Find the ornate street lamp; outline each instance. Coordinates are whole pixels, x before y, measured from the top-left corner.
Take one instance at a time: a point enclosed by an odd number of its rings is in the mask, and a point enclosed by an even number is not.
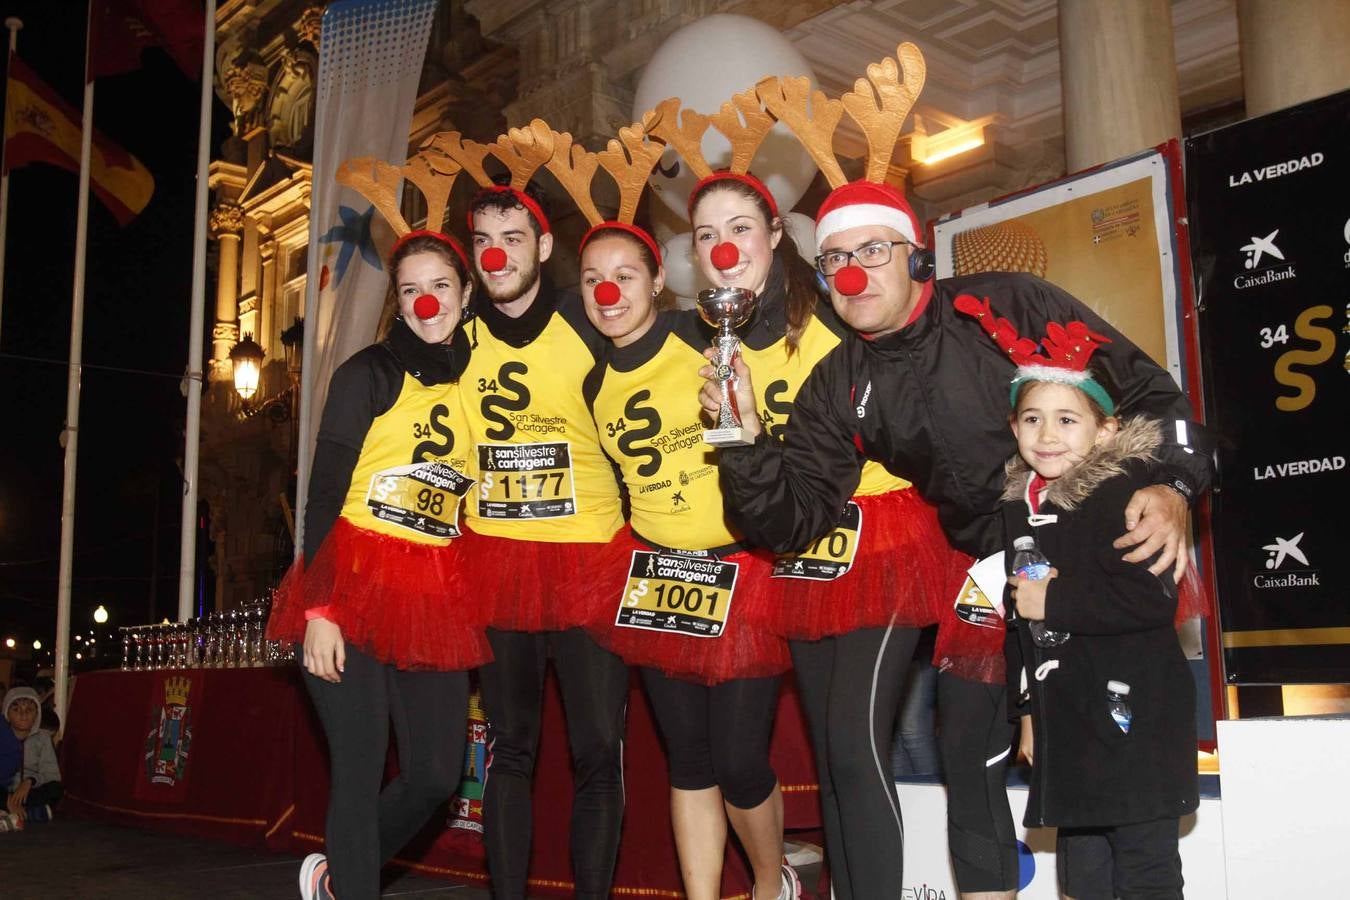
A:
[[[298,382],[299,375],[302,367],[304,328],[304,320],[296,316],[292,325],[281,332],[280,339],[283,345],[288,373],[294,383]]]
[[[235,389],[240,398],[247,403],[256,393],[258,389],[261,369],[265,354],[261,346],[254,341],[250,333],[246,333],[229,354],[233,364]]]

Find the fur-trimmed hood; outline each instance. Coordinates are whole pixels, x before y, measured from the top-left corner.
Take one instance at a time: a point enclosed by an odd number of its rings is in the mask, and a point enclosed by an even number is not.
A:
[[[1157,420],[1137,416],[1124,422],[1112,441],[1094,448],[1085,459],[1064,475],[1050,483],[1045,500],[1059,509],[1067,511],[1074,510],[1103,482],[1124,472],[1125,461],[1134,459],[1149,463],[1156,460],[1154,452],[1162,443],[1161,425]],[[1029,465],[1017,454],[1005,464],[1005,489],[1001,499],[1005,501],[1019,501],[1024,499],[1028,483],[1034,473]]]

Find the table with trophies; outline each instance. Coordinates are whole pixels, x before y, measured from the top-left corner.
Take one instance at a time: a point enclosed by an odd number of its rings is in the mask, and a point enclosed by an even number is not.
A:
[[[62,765],[69,812],[122,824],[301,854],[321,849],[328,781],[323,731],[311,709],[291,646],[265,640],[266,600],[185,622],[122,628],[121,667],[81,674],[75,682],[62,747]],[[675,896],[681,888],[668,815],[668,773],[654,723],[636,677],[632,680],[625,753],[627,807],[615,889]],[[566,896],[570,891],[568,840],[572,779],[561,700],[551,679],[546,694],[534,796],[536,835],[532,850],[532,892]],[[786,679],[774,737],[773,762],[784,788],[787,824],[796,828],[818,828],[815,776],[805,727],[790,679]],[[479,835],[453,826],[449,803],[396,862],[426,873],[479,884],[486,880]],[[750,882],[737,854],[728,854],[724,886],[731,894],[746,890]],[[391,752],[390,773],[397,769]]]

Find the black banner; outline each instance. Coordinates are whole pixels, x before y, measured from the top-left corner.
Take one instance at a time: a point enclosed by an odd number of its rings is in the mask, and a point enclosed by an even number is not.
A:
[[[1347,426],[1350,363],[1350,91],[1200,135],[1186,141],[1187,190],[1209,426],[1218,432],[1220,480],[1213,497],[1213,535],[1226,672],[1229,683],[1350,682],[1350,551],[1344,519],[1350,508],[1350,430]]]

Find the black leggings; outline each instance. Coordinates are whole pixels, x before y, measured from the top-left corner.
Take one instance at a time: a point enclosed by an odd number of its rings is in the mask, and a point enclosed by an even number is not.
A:
[[[306,672],[303,679],[327,736],[330,761],[330,789],[325,841],[334,893],[343,900],[366,900],[379,897],[380,867],[412,839],[438,808],[446,805],[460,782],[466,736],[469,675],[464,672],[406,671],[384,664],[348,645],[341,682],[333,685]],[[398,752],[399,774],[381,790],[392,720]]]
[[[532,833],[532,784],[538,744],[547,660],[552,657],[562,694],[574,772],[574,794],[570,832],[576,898],[602,898],[608,896],[616,860],[624,806],[622,755],[629,673],[621,659],[598,645],[580,629],[546,633],[487,630],[496,660],[479,670],[485,712],[490,724],[491,760],[484,796],[485,841],[493,897],[502,900],[525,898]]]
[[[1006,789],[1006,769],[1014,730],[1006,712],[1006,691],[1003,685],[989,685],[940,672],[938,680],[939,743],[948,795],[948,844],[960,892],[1016,890],[1018,884],[1018,851]]]
[[[831,885],[835,897],[844,900],[903,896],[903,825],[890,763],[891,737],[906,675],[920,632],[916,629],[887,627],[862,629],[815,641],[794,641],[790,643],[801,700],[810,730],[815,755]]]
[[[644,667],[641,672],[666,747],[672,788],[694,791],[719,786],[724,800],[738,809],[753,809],[769,797],[778,781],[769,763],[769,746],[778,697],[779,677],[737,679],[710,686],[668,677],[658,670]]]

